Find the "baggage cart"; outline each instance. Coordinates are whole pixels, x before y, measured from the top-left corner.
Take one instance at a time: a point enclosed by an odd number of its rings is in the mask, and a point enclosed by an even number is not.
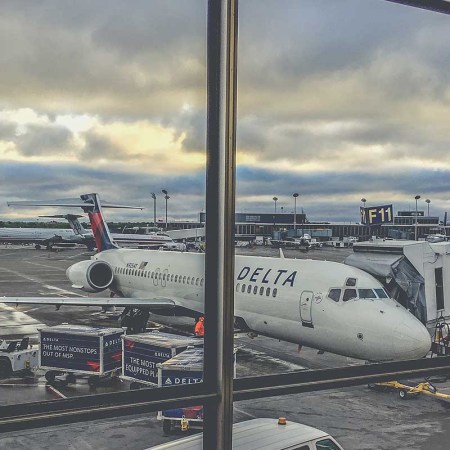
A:
[[[47,371],[45,376],[48,382],[53,382],[57,376],[66,374],[66,382],[73,384],[76,380],[76,375],[87,375],[89,386],[96,387],[102,379],[109,378],[117,375],[121,368],[122,362],[122,356],[121,337],[124,332],[122,328],[103,328],[64,324],[38,330],[40,340],[39,367]]]
[[[203,348],[188,348],[188,349],[171,359],[158,365],[158,387],[165,387],[189,384],[195,384],[203,381]],[[158,411],[157,419],[162,421],[163,430],[165,434],[169,434],[173,427],[179,427],[183,432],[191,428],[203,428],[203,406],[190,406],[192,407],[169,409],[171,410]]]
[[[203,381],[203,367],[204,351],[203,347],[199,348],[193,348],[191,347],[173,358],[158,365],[158,387],[166,387],[199,383]],[[203,406],[190,406],[192,407],[170,409],[158,412],[157,419],[162,421],[163,430],[165,434],[169,434],[174,427],[179,427],[182,431],[186,431],[190,428],[203,428]],[[236,355],[237,349],[234,347],[234,378],[236,375]]]
[[[203,339],[198,337],[184,336],[156,331],[152,332],[134,335],[122,335],[123,351],[122,373],[121,378],[132,382],[130,388],[136,389],[143,385],[154,386],[158,386],[158,372],[157,365],[174,357],[179,354],[190,346],[203,346]]]

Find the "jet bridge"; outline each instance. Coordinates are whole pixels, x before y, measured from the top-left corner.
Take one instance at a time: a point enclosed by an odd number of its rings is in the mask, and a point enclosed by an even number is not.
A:
[[[375,240],[376,241],[354,244],[353,253],[346,258],[345,263],[361,269],[369,273],[382,282],[392,297],[396,299],[425,324],[432,325],[441,314],[445,317],[450,317],[450,243],[443,242],[437,243],[430,243],[425,241]]]

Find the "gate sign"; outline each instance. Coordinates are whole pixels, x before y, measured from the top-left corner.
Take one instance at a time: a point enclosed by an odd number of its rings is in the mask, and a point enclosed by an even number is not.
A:
[[[387,223],[391,223],[393,220],[393,209],[392,205],[386,205],[366,208],[360,207],[361,223],[365,225],[377,225]]]

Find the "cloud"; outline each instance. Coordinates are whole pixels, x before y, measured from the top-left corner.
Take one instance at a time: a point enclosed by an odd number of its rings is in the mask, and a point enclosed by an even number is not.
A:
[[[238,206],[269,208],[271,196],[298,189],[308,210],[319,216],[340,217],[352,213],[362,194],[378,202],[405,201],[414,193],[429,194],[436,208],[448,208],[446,177],[449,171],[450,65],[447,44],[450,40],[448,17],[385,2],[305,0],[301,2],[266,0],[247,0],[240,5],[237,141],[239,166]],[[171,211],[179,217],[194,217],[203,204],[206,130],[206,0],[137,0],[131,5],[122,1],[75,2],[51,0],[27,3],[4,0],[0,20],[0,161],[20,176],[14,178],[3,172],[8,182],[1,189],[2,196],[9,197],[20,190],[25,197],[34,197],[37,191],[49,199],[64,193],[78,195],[81,191],[97,190],[114,199],[148,200],[149,193],[166,186],[171,193]]]

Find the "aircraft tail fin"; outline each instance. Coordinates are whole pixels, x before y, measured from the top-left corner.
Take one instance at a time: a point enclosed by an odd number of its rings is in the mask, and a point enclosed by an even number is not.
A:
[[[91,194],[85,194],[80,196],[80,197],[86,205],[81,208],[88,214],[90,221],[92,230],[96,244],[97,250],[99,252],[116,248],[119,248],[112,238],[105,220],[104,219],[101,203],[98,194],[93,193]]]

